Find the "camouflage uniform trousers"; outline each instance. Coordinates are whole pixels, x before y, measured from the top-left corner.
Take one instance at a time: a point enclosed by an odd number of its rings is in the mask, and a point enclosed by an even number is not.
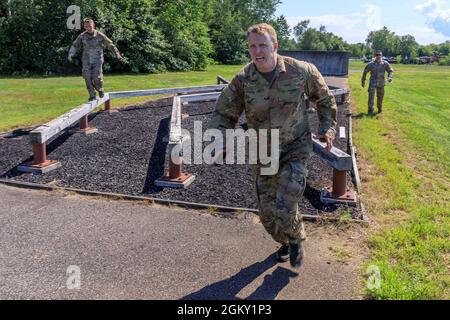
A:
[[[90,97],[94,97],[97,95],[95,90],[99,91],[103,91],[103,78],[102,63],[95,63],[83,62],[82,73],[84,79],[86,83],[86,87],[89,93]]]
[[[305,167],[307,156],[300,158],[293,158],[281,164],[278,173],[272,176],[267,176],[259,175],[257,167],[254,167],[260,220],[266,230],[273,238],[277,242],[281,244],[291,243],[292,244],[297,244],[306,239],[306,235],[301,213],[299,212],[298,203],[306,187],[306,181],[307,171]]]
[[[385,90],[384,91],[384,86],[374,86],[370,85],[368,91],[369,95],[368,104],[368,112],[373,114],[374,110],[374,104],[375,92],[376,90],[377,98],[377,106],[378,112],[382,111],[383,102]]]

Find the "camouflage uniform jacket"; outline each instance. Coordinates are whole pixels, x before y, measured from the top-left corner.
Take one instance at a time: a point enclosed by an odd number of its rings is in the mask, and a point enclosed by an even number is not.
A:
[[[371,73],[370,80],[370,87],[385,87],[385,72],[388,72],[388,77],[392,79],[393,75],[393,70],[389,63],[383,60],[379,63],[373,61],[366,65],[362,78],[362,84],[365,84],[367,73],[369,72]]]
[[[86,31],[80,34],[74,42],[70,49],[69,54],[70,56],[74,56],[78,50],[83,49],[82,62],[92,64],[101,64],[104,62],[103,49],[103,45],[110,49],[116,56],[119,55],[118,49],[108,37],[100,31],[94,30],[94,34],[90,34]]]
[[[279,55],[277,59],[277,64],[273,80],[270,84],[257,70],[253,63],[248,64],[237,74],[228,86],[224,88],[217,102],[215,111],[209,123],[209,128],[226,129],[234,129],[237,122],[244,109],[249,128],[258,129],[280,129],[280,161],[309,154],[312,150],[312,142],[306,107],[306,95],[311,101],[316,102],[319,119],[319,133],[335,132],[337,109],[335,99],[320,73],[314,65]]]

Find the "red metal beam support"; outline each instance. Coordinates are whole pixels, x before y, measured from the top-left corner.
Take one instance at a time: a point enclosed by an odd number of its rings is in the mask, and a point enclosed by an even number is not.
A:
[[[85,115],[80,119],[80,130],[88,130],[89,128],[88,117],[89,116]]]
[[[45,173],[60,167],[62,165],[58,161],[52,160],[47,160],[46,153],[46,143],[33,143],[33,161],[31,161],[22,165],[18,166],[18,170],[22,172],[35,173]]]
[[[172,160],[172,157],[169,157],[169,178],[172,179],[177,179],[181,177],[183,173],[182,170],[182,163],[181,160],[179,164],[175,164]]]
[[[110,100],[106,100],[108,101],[105,101],[105,110],[103,111],[107,112],[111,112],[111,104]]]
[[[337,198],[344,196],[347,192],[347,171],[339,171],[335,169],[333,169],[333,196]]]
[[[111,100],[106,100],[105,103],[105,109],[102,111],[108,113],[114,113],[119,111],[116,109],[111,109]]]
[[[168,175],[161,178],[155,181],[155,185],[160,187],[179,188],[186,188],[194,181],[195,177],[191,174],[183,172],[182,154],[178,154],[175,152],[173,152],[173,148],[178,148],[179,146],[171,145],[173,146],[169,146],[169,170]]]
[[[105,103],[105,111],[107,112],[111,112],[111,100],[106,100]]]
[[[333,182],[332,187],[324,188],[321,194],[321,201],[328,204],[343,203],[354,205],[356,204],[356,196],[355,191],[351,188],[347,187],[347,171],[340,171],[333,168]]]
[[[71,130],[72,133],[76,133],[89,134],[96,133],[98,130],[94,127],[90,127],[89,124],[88,119],[88,115],[85,115],[80,118],[79,123],[80,126],[79,129],[73,130]]]
[[[35,165],[37,166],[45,164],[47,162],[46,155],[46,144],[44,143],[33,143],[33,165]]]

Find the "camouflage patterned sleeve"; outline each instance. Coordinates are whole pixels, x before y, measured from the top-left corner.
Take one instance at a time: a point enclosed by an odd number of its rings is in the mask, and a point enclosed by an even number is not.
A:
[[[112,40],[108,38],[105,34],[101,33],[101,35],[103,39],[103,44],[117,56],[118,55],[120,55],[120,53],[116,46],[114,45]]]
[[[337,105],[334,97],[321,74],[315,66],[308,63],[306,71],[306,81],[305,92],[309,99],[317,105],[317,109],[319,120],[319,134],[325,134],[330,131],[334,134],[336,133],[337,115]]]
[[[244,102],[242,85],[240,81],[236,75],[229,85],[224,88],[222,92],[217,101],[215,110],[211,119],[208,124],[208,128],[213,129],[218,129],[222,131],[226,129],[234,129],[237,122],[244,109]]]
[[[363,72],[361,83],[364,84],[365,84],[367,76],[367,73],[370,71],[369,64],[367,64]]]
[[[388,78],[391,79],[393,78],[393,74],[394,70],[393,69],[389,63],[388,62],[386,66],[386,70],[388,73]]]
[[[69,56],[72,57],[76,55],[77,51],[81,49],[82,43],[82,38],[80,34],[73,43],[71,47],[70,48],[69,52]]]

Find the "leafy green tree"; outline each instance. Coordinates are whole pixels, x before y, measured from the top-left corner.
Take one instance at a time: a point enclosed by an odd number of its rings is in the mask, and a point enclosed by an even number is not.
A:
[[[408,59],[413,59],[417,57],[418,49],[419,49],[419,45],[416,41],[414,37],[410,35],[400,36],[399,51],[399,55],[401,55],[402,59],[402,60],[406,57],[410,58]]]
[[[291,31],[288,23],[286,19],[283,15],[281,15],[271,22],[273,26],[277,33],[279,46],[280,50],[288,50],[293,49],[295,45],[290,37],[290,35]]]
[[[270,23],[279,22],[280,24],[273,27],[279,27],[282,34],[282,41],[285,41],[285,29],[287,24],[283,25],[283,19],[277,20],[274,16],[277,5],[281,2],[278,0],[213,0],[212,6],[213,12],[209,19],[210,36],[213,49],[212,58],[218,62],[225,63],[239,64],[248,61],[248,52],[246,40],[246,33],[248,28],[254,24],[264,22]]]
[[[351,56],[352,57],[362,58],[365,54],[365,44],[363,43],[357,43],[355,44],[350,44],[346,45],[346,51],[350,52]]]
[[[67,54],[70,46],[75,39],[83,30],[69,30],[66,25],[68,16],[66,10],[71,5],[80,6],[82,18],[91,16],[96,22],[98,29],[105,32],[116,44],[127,59],[127,63],[118,63],[115,58],[111,59],[111,54],[106,51],[106,58],[105,69],[116,71],[153,72],[166,69],[170,54],[168,44],[161,34],[154,26],[152,10],[153,6],[153,0],[43,0],[37,1],[15,0],[9,2],[11,15],[1,17],[0,30],[0,38],[2,50],[0,50],[0,72],[25,74],[29,72],[45,74],[79,72],[79,65],[67,63]]]
[[[203,22],[204,12],[203,1],[199,0],[155,0],[155,6],[154,13],[156,17],[156,23],[158,27],[162,32],[167,40],[171,45],[172,56],[169,62],[171,70],[181,70],[204,69],[207,65],[209,56],[211,52],[211,45],[208,33],[208,28],[207,24]]]
[[[300,50],[328,51],[342,51],[346,49],[347,45],[345,41],[341,38],[332,33],[327,31],[325,26],[320,26],[319,29],[309,27],[310,22],[309,20],[305,20],[299,22],[294,28],[294,34],[296,38],[296,48]]]
[[[367,46],[373,50],[371,51],[381,50],[385,56],[396,56],[399,52],[400,39],[395,33],[390,31],[387,27],[383,27],[381,30],[375,31],[370,32],[367,37],[366,42]]]

